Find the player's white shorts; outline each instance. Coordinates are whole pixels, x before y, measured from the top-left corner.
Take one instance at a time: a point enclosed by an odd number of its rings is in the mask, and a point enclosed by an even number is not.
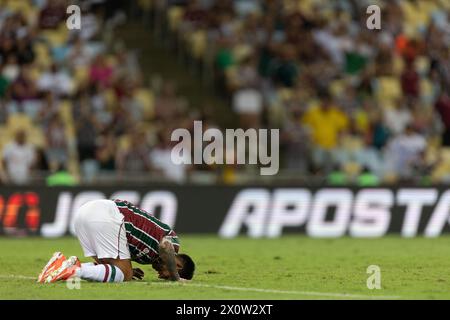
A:
[[[113,201],[109,200],[95,200],[87,203],[80,207],[76,213],[74,224],[75,232],[83,249],[85,257],[91,257],[95,256],[99,259],[107,258],[122,259],[130,259],[130,254],[127,242],[123,216]]]

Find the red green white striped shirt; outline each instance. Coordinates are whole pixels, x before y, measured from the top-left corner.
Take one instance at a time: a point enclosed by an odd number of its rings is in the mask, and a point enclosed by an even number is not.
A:
[[[132,261],[142,264],[150,264],[159,257],[159,244],[163,237],[169,237],[174,247],[175,252],[179,252],[179,242],[178,237],[174,231],[166,224],[165,224],[144,210],[141,209],[127,201],[116,199],[114,202],[124,217],[124,223],[127,239]]]

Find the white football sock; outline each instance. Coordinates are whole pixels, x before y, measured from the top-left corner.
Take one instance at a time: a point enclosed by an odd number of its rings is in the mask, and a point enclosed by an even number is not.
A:
[[[96,265],[92,263],[83,263],[76,273],[76,276],[84,280],[99,282],[124,282],[124,275],[120,268],[109,264],[100,264]]]
[[[97,264],[93,262],[89,262],[87,263],[81,263],[82,268],[84,266],[94,266]]]

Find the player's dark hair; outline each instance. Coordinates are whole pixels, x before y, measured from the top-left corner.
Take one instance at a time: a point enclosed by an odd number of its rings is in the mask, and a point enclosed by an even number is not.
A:
[[[183,261],[183,267],[180,271],[179,269],[179,276],[184,279],[191,280],[193,276],[195,269],[195,264],[191,258],[191,257],[185,254],[178,254],[178,258],[179,256]]]

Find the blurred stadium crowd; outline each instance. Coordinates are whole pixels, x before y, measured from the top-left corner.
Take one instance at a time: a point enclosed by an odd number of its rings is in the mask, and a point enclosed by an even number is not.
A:
[[[126,21],[125,14],[112,5],[119,2],[93,1],[76,1],[82,6],[81,30],[68,30],[66,8],[74,2],[62,0],[0,0],[0,145],[3,167],[0,177],[3,183],[22,184],[30,183],[38,174],[45,175],[53,173],[46,182],[50,184],[73,184],[94,182],[99,172],[122,179],[125,172],[136,174],[150,169],[149,149],[145,143],[146,137],[142,137],[153,117],[153,92],[142,83],[142,74],[134,54],[114,38],[114,30]],[[158,146],[150,154],[157,157]]]
[[[197,80],[211,79],[217,95],[229,102],[229,110],[238,116],[237,128],[280,128],[282,166],[278,177],[319,181],[335,185],[353,183],[366,186],[384,183],[411,182],[422,184],[450,182],[450,2],[446,0],[234,0],[137,0],[134,4],[143,18],[143,28],[150,28],[175,44],[174,48],[188,57],[188,64],[198,67]],[[2,183],[26,184],[32,172],[50,171],[55,182],[71,184],[96,182],[105,175],[121,181],[134,177],[160,176],[171,181],[183,182],[189,174],[206,168],[174,166],[170,160],[170,130],[179,127],[189,128],[197,115],[177,93],[176,79],[151,86],[146,81],[135,54],[114,38],[114,29],[126,22],[126,15],[112,5],[99,1],[83,1],[82,29],[69,31],[65,26],[67,0],[0,0],[0,145],[3,160]],[[368,30],[366,9],[371,3],[381,6],[381,30]],[[236,182],[237,173],[244,174],[247,168],[208,168],[209,172],[219,171],[225,182]],[[212,126],[219,122],[214,117],[214,105],[212,111],[200,116]]]

